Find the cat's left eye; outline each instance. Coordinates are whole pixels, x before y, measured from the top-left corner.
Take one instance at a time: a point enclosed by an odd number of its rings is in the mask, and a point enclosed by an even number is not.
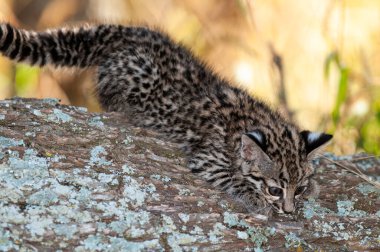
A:
[[[306,190],[307,186],[301,186],[297,188],[295,192],[295,195],[297,195],[301,194]]]
[[[269,191],[268,189],[269,192],[272,196],[281,197],[283,196],[283,190],[281,188],[275,187],[269,187]]]

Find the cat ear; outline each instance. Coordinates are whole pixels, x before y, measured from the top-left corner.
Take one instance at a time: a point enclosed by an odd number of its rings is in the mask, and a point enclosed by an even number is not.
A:
[[[306,131],[303,131],[300,133],[305,143],[306,151],[308,157],[313,157],[316,153],[318,151],[325,147],[325,146],[329,144],[330,140],[334,137],[332,135],[323,133]]]
[[[242,135],[241,142],[241,148],[240,153],[242,158],[249,161],[254,161],[250,164],[244,163],[241,167],[243,174],[248,174],[254,170],[259,171],[267,176],[272,176],[273,172],[274,172],[273,167],[273,163],[269,157],[266,153],[267,148],[265,135],[259,130],[256,130]]]
[[[265,136],[261,131],[257,130],[250,132],[242,135],[241,142],[241,157],[245,159],[246,160],[254,160],[265,154],[266,146],[266,141]]]

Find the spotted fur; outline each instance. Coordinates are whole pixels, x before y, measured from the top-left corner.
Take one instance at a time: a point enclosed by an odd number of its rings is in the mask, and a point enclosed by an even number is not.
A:
[[[188,167],[213,185],[227,192],[243,202],[249,210],[257,212],[266,212],[269,208],[279,212],[291,213],[295,211],[297,200],[305,195],[312,194],[315,188],[312,178],[314,171],[310,163],[312,153],[331,139],[331,135],[300,131],[298,127],[285,119],[262,102],[248,95],[246,91],[231,86],[229,82],[217,75],[183,46],[174,42],[165,34],[143,27],[128,27],[113,25],[105,25],[49,30],[42,32],[34,32],[17,29],[8,24],[0,24],[0,52],[11,59],[41,66],[48,64],[56,66],[81,67],[97,67],[97,93],[104,110],[125,112],[136,125],[154,129],[167,135],[170,139],[181,143],[188,158]]]

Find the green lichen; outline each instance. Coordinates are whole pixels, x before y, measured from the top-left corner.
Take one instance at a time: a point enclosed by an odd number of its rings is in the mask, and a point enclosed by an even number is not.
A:
[[[213,225],[213,229],[209,231],[208,236],[209,239],[211,243],[215,244],[220,242],[224,237],[224,230],[228,229],[221,223],[216,223]]]
[[[4,202],[0,202],[0,219],[2,223],[15,224],[25,224],[27,221],[26,217],[21,213],[19,208],[13,205],[9,205]]]
[[[159,240],[157,239],[148,240],[140,242],[129,241],[123,238],[115,237],[110,237],[110,242],[106,250],[109,251],[113,252],[126,251],[130,252],[151,251],[162,251],[162,248],[160,244],[159,245]]]
[[[43,116],[43,115],[40,110],[36,109],[34,109],[32,110],[32,114],[34,114],[36,116]]]
[[[122,166],[122,168],[123,172],[129,175],[131,175],[135,173],[135,169],[131,167],[129,167],[129,166],[125,164],[125,165]]]
[[[84,249],[92,251],[101,251],[105,250],[108,246],[108,244],[105,244],[105,242],[106,238],[102,236],[96,235],[90,235],[82,242]],[[76,251],[78,251],[77,249]]]
[[[285,243],[285,247],[288,248],[298,248],[304,246],[308,247],[310,250],[311,248],[312,247],[301,238],[296,235],[295,233],[291,232],[285,235],[285,237],[286,242]]]
[[[368,237],[368,235],[371,235],[373,231],[372,229],[364,228],[360,223],[356,223],[354,229],[350,228],[350,223],[344,223],[332,221],[314,220],[313,223],[314,236],[319,238],[324,237],[330,237],[337,241],[343,241],[341,240],[348,241],[354,239],[360,239],[360,238],[364,239],[367,244],[373,243],[375,242],[373,237]]]
[[[367,215],[367,213],[361,210],[354,210],[354,202],[349,200],[344,200],[346,201],[337,201],[337,205],[338,213],[336,213],[340,216],[361,217],[363,217]]]
[[[29,137],[32,136],[30,137],[35,137],[36,135],[36,133],[34,132],[27,132],[26,131],[25,136]]]
[[[275,232],[275,229],[267,227],[266,228],[256,227],[252,227],[248,228],[247,232],[249,236],[251,241],[255,244],[258,249],[262,248],[264,244],[266,244],[268,241],[269,237],[273,236]]]
[[[348,201],[338,201],[337,204],[338,211],[338,215],[343,216],[348,216],[350,213],[354,208],[354,202],[350,201],[346,200]]]
[[[42,99],[42,102],[50,105],[51,106],[57,106],[55,105],[59,104],[60,100],[56,98],[46,98]]]
[[[162,219],[162,225],[158,227],[157,231],[159,234],[166,233],[173,233],[173,231],[177,230],[177,228],[174,222],[171,217],[168,216],[163,214],[161,217]]]
[[[111,229],[121,235],[125,233],[132,238],[136,238],[142,236],[147,232],[139,228],[144,226],[145,224],[149,223],[151,217],[150,216],[149,212],[141,211],[137,212],[128,210],[124,210],[119,208],[116,212],[114,208],[113,212],[118,214],[118,220],[112,222],[107,226]],[[102,211],[107,211],[107,209],[103,207]]]
[[[126,136],[125,140],[123,140],[123,143],[126,145],[128,145],[132,143],[133,142],[133,138],[130,136]]]
[[[137,207],[142,206],[145,201],[149,196],[151,199],[158,200],[158,194],[154,193],[156,190],[155,185],[151,184],[146,185],[142,184],[135,179],[131,177],[127,176],[124,176],[123,179],[124,183],[124,187],[123,194],[126,200],[134,206]]]
[[[222,200],[218,202],[218,205],[222,207],[224,210],[228,210],[229,209],[229,205],[227,201],[226,200]]]
[[[380,189],[377,188],[372,185],[366,183],[362,183],[357,186],[358,191],[364,195],[364,196],[368,196],[369,194],[373,193],[380,197]]]
[[[178,215],[182,222],[187,223],[189,221],[190,217],[188,214],[180,213]]]
[[[11,147],[20,146],[24,146],[24,144],[23,140],[16,140],[14,139],[1,136],[0,137],[0,149],[2,149]]]
[[[155,174],[154,174],[150,176],[151,179],[160,180],[161,179],[161,175]]]
[[[51,181],[48,170],[49,162],[46,158],[37,156],[38,154],[34,149],[26,149],[22,158],[18,152],[8,150],[8,160],[5,164],[1,164],[0,182],[3,186],[0,189],[0,196],[2,201],[9,202],[16,202],[24,198],[23,193],[24,190],[32,191],[32,197],[38,195],[33,195],[33,192],[40,189]],[[10,147],[14,145],[23,145],[23,141],[9,140],[4,140],[4,137],[1,145]]]
[[[112,163],[111,161],[107,161],[104,156],[105,156],[108,154],[104,147],[102,146],[97,146],[93,148],[92,148],[90,152],[91,157],[90,158],[89,164],[92,165],[96,165],[100,166],[111,165]]]
[[[88,119],[88,124],[93,127],[102,128],[104,128],[104,124],[101,120],[101,117],[99,116],[93,116],[95,117],[90,117],[92,118]]]
[[[166,176],[162,176],[161,181],[166,182],[166,183],[171,181],[171,178]]]
[[[73,238],[76,232],[77,234],[78,230],[78,229],[76,225],[69,225],[57,224],[52,228],[54,231],[54,232],[56,235],[64,237],[67,240],[69,240]]]
[[[374,164],[369,160],[362,160],[359,162],[357,162],[357,166],[361,169],[366,171],[367,170],[374,166]]]
[[[133,226],[126,232],[126,233],[128,237],[134,238],[138,238],[144,236],[146,234],[146,230],[144,229],[137,228]]]
[[[84,113],[87,113],[88,111],[89,110],[85,107],[80,107],[72,106],[74,107],[70,107],[77,111]]]
[[[196,225],[194,225],[192,231],[191,229],[190,234],[204,235],[203,229]]]
[[[36,173],[40,173],[39,169],[40,170],[42,170],[46,171],[48,167],[48,161],[46,158],[40,157],[38,156],[38,152],[33,149],[26,149],[24,153],[24,154],[23,158],[20,158],[18,153],[13,151],[13,155],[8,159],[9,166],[13,169],[14,169],[27,171],[31,173],[35,172],[32,170],[37,169]]]
[[[111,229],[112,230],[116,232],[120,235],[122,235],[129,227],[130,229],[130,224],[128,222],[124,221],[114,221],[110,223],[109,226]]]
[[[19,250],[19,246],[15,245],[12,238],[13,234],[10,231],[6,230],[0,226],[0,251],[4,251]]]
[[[237,236],[240,240],[241,239],[245,240],[249,238],[249,236],[247,232],[241,231],[237,231]]]
[[[204,202],[200,200],[201,201],[197,201],[197,206],[199,207],[201,207],[206,204]]]
[[[306,219],[310,219],[316,216],[317,217],[324,218],[325,215],[332,212],[331,210],[323,207],[321,207],[319,203],[314,200],[316,199],[310,198],[309,200],[304,202],[304,205],[302,210],[303,212],[303,214]]]
[[[48,121],[51,121],[57,123],[66,123],[72,121],[72,117],[66,113],[65,114],[62,110],[55,108],[53,110],[53,114],[49,114],[47,118]]]
[[[51,205],[59,201],[58,196],[54,191],[45,188],[45,189],[38,191],[31,195],[27,198],[26,203],[30,205],[35,205],[46,206]]]
[[[237,214],[232,213],[228,212],[224,212],[223,215],[224,219],[224,223],[229,227],[235,227],[244,228],[244,231],[248,234],[249,238],[255,245],[255,251],[260,251],[263,245],[267,243],[268,242],[268,238],[272,236],[276,233],[276,229],[272,227],[265,227],[265,228],[250,226],[246,221],[242,220],[240,220]]]
[[[189,190],[190,189],[185,188],[180,188],[179,191],[179,195],[182,196],[190,196],[194,194]]]
[[[51,171],[51,174],[56,177],[63,183],[68,183],[74,185],[78,187],[87,188],[91,188],[95,190],[97,189],[92,186],[96,185],[97,180],[82,174],[80,174],[81,169],[75,170],[77,169],[72,169],[73,174],[70,174],[64,171],[58,170]]]
[[[228,225],[229,227],[233,227],[238,226],[241,224],[237,215],[238,214],[234,214],[229,212],[224,212],[223,215],[224,219],[224,223]]]
[[[52,155],[49,160],[51,162],[55,162],[55,163],[59,162],[63,159],[66,159],[66,156],[62,155]]]
[[[115,186],[113,185],[118,185],[119,183],[117,176],[118,175],[112,174],[99,173],[98,176],[98,180],[104,183],[109,184]]]
[[[163,176],[158,174],[154,174],[149,177],[152,179],[159,180],[165,183],[172,181],[170,180],[172,179],[166,176]]]
[[[38,215],[32,214],[34,215],[30,215],[30,219],[25,227],[27,228],[32,236],[33,237],[39,236],[43,236],[47,230],[51,230],[51,227],[53,223],[53,219],[49,217],[41,217]]]
[[[191,244],[197,241],[197,237],[192,235],[180,233],[179,233],[176,232],[170,235],[169,235],[167,240],[170,247],[171,247],[172,251],[177,252],[183,251],[183,250],[180,246],[180,245],[184,245]]]

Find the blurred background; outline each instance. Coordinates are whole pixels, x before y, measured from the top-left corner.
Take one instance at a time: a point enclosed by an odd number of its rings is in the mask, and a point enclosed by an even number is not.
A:
[[[254,95],[280,109],[283,114],[298,123],[302,128],[333,133],[334,141],[329,150],[339,154],[347,154],[362,151],[380,155],[380,0],[311,0],[305,1],[291,0],[147,0],[2,0],[0,3],[0,20],[10,22],[18,27],[40,30],[48,28],[91,22],[95,23],[142,24],[160,28],[168,33],[177,41],[181,41],[219,73],[232,81],[233,85],[244,86]],[[89,111],[102,111],[93,94],[93,69],[86,70],[70,69],[35,68],[20,64],[15,64],[0,56],[0,99],[16,96],[25,97],[55,97],[61,99],[63,104],[89,107]]]

